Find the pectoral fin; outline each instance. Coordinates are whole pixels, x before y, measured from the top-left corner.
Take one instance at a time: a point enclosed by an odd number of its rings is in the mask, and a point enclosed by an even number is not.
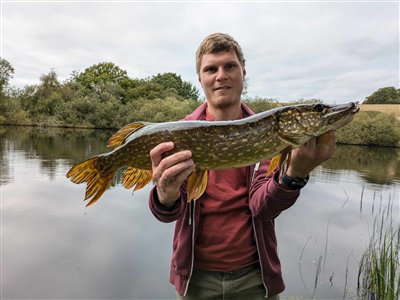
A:
[[[187,201],[189,202],[193,200],[197,200],[203,194],[206,189],[208,180],[208,171],[206,170],[202,170],[196,169],[195,172],[190,175],[187,182]]]
[[[279,155],[276,156],[271,159],[267,173],[268,177],[278,166],[280,170],[280,178],[286,172],[289,164],[290,163],[291,153],[292,148],[291,147],[287,147],[281,151]]]
[[[124,172],[122,184],[125,188],[129,189],[135,186],[134,191],[135,191],[142,188],[148,184],[152,179],[152,173],[150,170],[146,170],[138,169],[131,167],[130,167]]]
[[[270,162],[267,172],[268,177],[280,164],[281,158],[282,160],[282,155],[280,154],[278,155],[273,157]]]

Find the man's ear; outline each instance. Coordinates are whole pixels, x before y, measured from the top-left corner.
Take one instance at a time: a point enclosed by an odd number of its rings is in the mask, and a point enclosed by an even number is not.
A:
[[[243,68],[243,75],[244,79],[246,75],[246,70],[247,69]]]

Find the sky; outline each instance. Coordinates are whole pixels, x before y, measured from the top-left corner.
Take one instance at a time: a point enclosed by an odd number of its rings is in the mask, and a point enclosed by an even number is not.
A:
[[[195,69],[195,53],[202,40],[208,35],[215,32],[224,32],[234,37],[242,47],[246,61],[248,96],[287,101],[316,98],[328,103],[343,103],[351,101],[362,101],[379,88],[390,86],[399,87],[399,1],[174,1],[35,1],[1,0],[1,57],[9,61],[16,71],[9,85],[18,88],[39,83],[40,76],[54,70],[61,82],[68,79],[74,70],[81,71],[99,62],[111,62],[125,70],[131,78],[146,78],[165,72],[174,72],[201,90]]]

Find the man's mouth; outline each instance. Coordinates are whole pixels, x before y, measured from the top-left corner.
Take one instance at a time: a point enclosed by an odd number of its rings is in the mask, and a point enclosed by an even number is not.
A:
[[[213,89],[216,91],[219,90],[227,90],[231,88],[230,86],[219,86]]]

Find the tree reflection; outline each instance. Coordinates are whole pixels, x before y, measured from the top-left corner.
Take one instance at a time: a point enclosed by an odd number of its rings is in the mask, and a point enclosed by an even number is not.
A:
[[[386,184],[388,185],[393,184],[395,178],[400,179],[400,149],[391,147],[374,147],[360,146],[340,145],[336,145],[335,153],[333,158],[323,164],[323,167],[333,170],[352,170],[357,171],[364,180],[370,183],[379,184]]]
[[[54,178],[58,167],[68,168],[74,164],[91,156],[108,151],[106,144],[113,131],[107,130],[81,129],[49,128],[29,127],[0,126],[0,152],[1,164],[0,183],[4,184],[12,181],[12,177],[9,156],[12,152],[19,152],[26,160],[35,159],[39,161],[41,171],[52,179]]]
[[[0,127],[0,186],[5,184],[9,182],[11,179],[11,175],[10,164],[7,155],[7,143],[5,139],[6,138],[3,138],[6,133],[6,131],[4,128]]]

